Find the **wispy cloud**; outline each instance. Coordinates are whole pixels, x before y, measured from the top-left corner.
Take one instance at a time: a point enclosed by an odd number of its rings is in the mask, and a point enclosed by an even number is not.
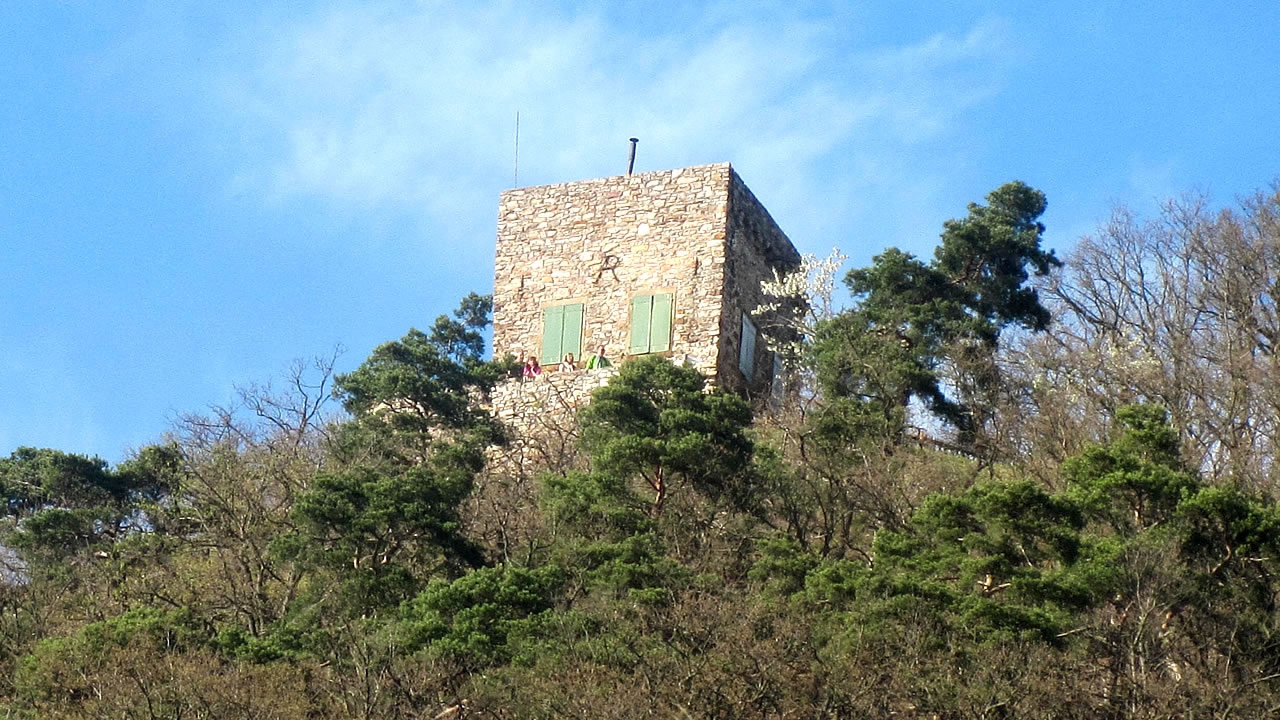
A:
[[[899,139],[907,143],[931,139],[948,131],[960,116],[983,103],[1002,89],[1001,68],[1013,60],[1013,50],[1007,40],[1012,31],[1008,23],[997,20],[983,20],[961,35],[943,33],[933,35],[924,40],[898,47],[881,48],[853,56],[849,69],[861,76],[865,85],[876,97],[881,114],[878,118],[897,133]]]
[[[516,111],[521,115],[520,184],[565,181],[623,171],[626,136],[640,135],[642,170],[728,160],[757,173],[784,179],[770,202],[785,205],[873,180],[839,176],[854,168],[899,172],[903,154],[948,134],[958,120],[999,89],[1008,28],[999,22],[982,22],[957,34],[937,34],[922,40],[850,49],[840,33],[800,17],[734,20],[687,32],[644,35],[610,25],[604,15],[555,16],[516,3],[487,6],[410,5],[330,9],[274,31],[270,41],[254,50],[248,72],[227,74],[220,85],[225,110],[238,120],[243,146],[255,149],[242,159],[239,183],[276,198],[313,197],[358,211],[414,207],[437,219],[491,200],[489,189],[510,184],[514,162],[513,125]]]

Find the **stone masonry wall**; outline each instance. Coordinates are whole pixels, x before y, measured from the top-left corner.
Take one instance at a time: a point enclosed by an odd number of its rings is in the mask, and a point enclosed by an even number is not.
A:
[[[489,462],[503,469],[513,471],[527,470],[532,467],[546,468],[556,466],[558,458],[571,455],[578,438],[576,415],[578,409],[587,402],[592,392],[608,383],[618,372],[616,365],[600,369],[557,372],[545,372],[537,378],[507,380],[496,386],[490,394],[491,406],[495,414],[512,433],[509,444],[500,448],[491,448]]]
[[[780,272],[800,267],[801,257],[790,241],[768,212],[735,172],[731,172],[730,198],[728,215],[725,284],[722,295],[721,339],[719,362],[722,386],[745,389],[757,396],[767,392],[772,380],[772,354],[764,337],[778,324],[772,318],[752,316],[753,311],[765,301],[760,282],[773,278],[773,269],[777,267]],[[743,376],[738,366],[743,312],[751,315],[759,333],[755,348],[754,377],[749,379]]]
[[[503,191],[499,205],[494,297],[493,342],[496,355],[540,352],[543,311],[547,306],[580,302],[584,304],[583,356],[602,343],[614,363],[624,359],[628,343],[630,299],[637,294],[670,292],[675,298],[671,356],[683,357],[714,381],[722,326],[721,297],[724,287],[731,170],[727,163]]]

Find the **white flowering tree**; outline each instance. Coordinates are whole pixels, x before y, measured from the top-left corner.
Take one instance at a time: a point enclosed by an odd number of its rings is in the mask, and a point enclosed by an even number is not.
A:
[[[796,270],[784,273],[774,270],[774,278],[761,282],[761,289],[767,300],[754,309],[752,315],[760,326],[771,331],[763,334],[765,345],[782,359],[785,374],[803,388],[813,387],[813,367],[805,360],[819,324],[836,316],[834,296],[836,274],[849,258],[834,247],[828,256],[820,258],[813,254],[805,254]]]

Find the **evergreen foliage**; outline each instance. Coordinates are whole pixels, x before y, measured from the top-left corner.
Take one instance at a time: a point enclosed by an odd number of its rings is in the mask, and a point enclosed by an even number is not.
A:
[[[928,264],[894,247],[875,257],[872,266],[851,270],[844,280],[858,305],[832,320],[819,333],[815,350],[821,388],[831,397],[851,398],[860,404],[864,413],[897,425],[905,420],[903,413],[912,399],[920,401],[931,412],[960,431],[962,441],[970,445],[981,424],[981,412],[966,398],[947,394],[944,366],[963,372],[974,372],[997,346],[1002,330],[1010,324],[1042,332],[1050,320],[1036,289],[1025,286],[1032,273],[1043,276],[1062,263],[1052,253],[1039,247],[1044,227],[1037,221],[1047,205],[1043,193],[1015,180],[988,194],[987,205],[970,204],[968,218],[947,221],[933,261]],[[952,377],[952,384],[963,390],[964,380]]]
[[[723,393],[703,393],[704,379],[696,370],[677,366],[658,356],[648,355],[625,364],[615,379],[592,395],[591,403],[582,409],[583,444],[600,473],[624,479],[642,479],[654,492],[652,514],[660,515],[671,487],[685,485],[713,499],[746,493],[746,488],[736,487],[751,459],[752,445],[744,433],[751,420],[750,408],[740,397]]]
[[[470,295],[455,314],[376,349],[357,370],[331,379],[346,415],[326,416],[330,364],[313,380],[295,374],[284,393],[246,392],[247,418],[230,409],[182,419],[171,443],[145,448],[120,466],[56,450],[20,448],[0,462],[6,510],[0,541],[0,709],[13,718],[776,718],[780,717],[1075,718],[1270,717],[1280,706],[1280,507],[1255,462],[1235,475],[1207,472],[1185,416],[1201,406],[1108,401],[1113,409],[1035,434],[1029,429],[999,454],[980,452],[1001,412],[1042,429],[1047,410],[1028,404],[999,407],[978,389],[1010,341],[1007,328],[1055,332],[1030,280],[1058,263],[1039,247],[1044,196],[1015,182],[945,226],[942,245],[928,264],[892,249],[847,279],[860,304],[822,325],[813,350],[823,390],[809,404],[755,417],[743,398],[707,390],[700,374],[656,356],[630,359],[581,412],[567,436],[580,440],[537,477],[485,467],[485,449],[505,438],[484,400],[509,367],[482,359],[488,300]],[[959,448],[912,442],[903,431],[916,401],[967,434]],[[511,519],[522,516],[519,553],[475,532]],[[495,476],[520,492],[499,508],[475,492]]]

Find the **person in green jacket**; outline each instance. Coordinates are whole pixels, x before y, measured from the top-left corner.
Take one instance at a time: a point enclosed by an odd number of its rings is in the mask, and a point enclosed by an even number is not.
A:
[[[596,354],[589,358],[584,367],[588,370],[592,370],[611,366],[611,364],[605,355],[605,345],[600,345]]]

